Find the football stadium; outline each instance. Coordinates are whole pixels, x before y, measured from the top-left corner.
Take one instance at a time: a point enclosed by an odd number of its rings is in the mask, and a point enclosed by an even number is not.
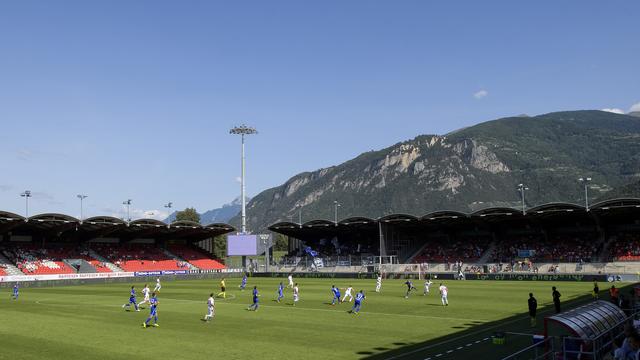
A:
[[[252,360],[640,360],[640,83],[638,79],[639,1],[366,1],[362,0],[309,2],[287,0],[230,2],[218,1],[0,1],[0,359],[105,360],[247,359]]]
[[[1,249],[0,256],[4,337],[3,353],[10,357],[33,358],[60,353],[66,358],[84,358],[88,351],[99,353],[101,358],[122,358],[135,351],[141,340],[168,357],[208,355],[212,337],[230,358],[279,358],[283,338],[289,351],[305,353],[305,358],[324,358],[327,347],[339,358],[403,359],[466,358],[482,353],[487,358],[542,358],[554,353],[585,354],[598,358],[611,351],[613,341],[624,336],[623,326],[635,315],[637,291],[634,285],[640,271],[637,249],[640,220],[640,199],[617,199],[591,205],[589,209],[573,204],[549,204],[528,209],[492,208],[469,214],[442,210],[419,217],[398,213],[375,219],[359,217],[336,221],[314,220],[303,223],[282,222],[271,225],[272,234],[241,235],[229,224],[202,225],[187,221],[164,222],[147,219],[128,221],[106,216],[80,220],[64,214],[42,214],[27,218],[8,212],[0,212]],[[245,265],[233,269],[210,253],[212,240],[227,235],[229,255],[242,257]],[[290,250],[275,261],[270,246],[274,233],[288,236]],[[539,309],[533,324],[525,303],[530,292],[536,296]],[[150,322],[148,287],[158,300],[159,316]],[[556,314],[551,287],[558,288],[562,312]],[[259,339],[261,350],[249,351],[242,344]],[[205,318],[210,295],[215,303],[212,318]],[[364,294],[360,308],[354,308],[359,293]],[[256,309],[247,310],[253,303],[255,289],[258,298]]]

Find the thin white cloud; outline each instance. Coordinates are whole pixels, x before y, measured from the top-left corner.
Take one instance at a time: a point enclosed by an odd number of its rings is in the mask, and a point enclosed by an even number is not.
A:
[[[33,158],[33,154],[34,155],[32,151],[28,149],[20,149],[16,151],[17,158],[20,160],[25,161],[29,161]]]
[[[634,104],[630,107],[629,112],[640,112],[640,102]]]
[[[152,209],[148,210],[131,208],[129,214],[132,220],[141,219],[153,219],[162,221],[168,217],[169,213],[164,210]],[[118,211],[113,212],[113,209],[102,209],[105,210],[111,210],[112,212],[110,216],[127,220],[127,213],[126,206],[124,206]]]
[[[618,108],[603,108],[605,109],[601,109],[601,111],[609,112],[619,114],[624,114],[626,113],[622,110]]]
[[[473,97],[479,100],[485,97],[489,94],[487,90],[483,89],[481,89],[473,94]]]
[[[55,197],[51,194],[47,192],[39,191],[34,191],[31,193],[34,200],[39,200],[46,201],[50,202],[55,200]]]

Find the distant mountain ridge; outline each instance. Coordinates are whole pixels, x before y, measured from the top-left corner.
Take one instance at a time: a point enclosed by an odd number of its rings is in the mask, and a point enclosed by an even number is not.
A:
[[[248,227],[254,231],[259,231],[278,221],[298,221],[298,209],[302,210],[303,221],[322,218],[333,220],[334,200],[340,202],[339,219],[354,216],[378,217],[392,213],[405,213],[419,215],[438,210],[452,210],[471,212],[482,208],[499,206],[518,207],[521,201],[516,185],[523,182],[529,189],[525,195],[528,208],[550,202],[583,202],[583,193],[577,179],[586,176],[593,178],[590,195],[593,201],[604,198],[608,191],[633,182],[640,178],[640,118],[632,116],[592,110],[559,112],[529,117],[518,116],[499,119],[464,128],[445,135],[423,135],[381,150],[367,152],[340,165],[296,175],[282,185],[264,191],[253,198],[248,205]],[[230,223],[237,224],[240,218],[236,216]]]
[[[207,225],[215,223],[228,223],[230,220],[241,212],[241,204],[240,197],[234,199],[231,203],[225,204],[222,207],[210,210],[203,213],[199,213],[202,225]],[[166,222],[171,222],[175,221],[177,211],[172,213],[169,217],[164,220]],[[251,199],[247,197],[247,202]]]

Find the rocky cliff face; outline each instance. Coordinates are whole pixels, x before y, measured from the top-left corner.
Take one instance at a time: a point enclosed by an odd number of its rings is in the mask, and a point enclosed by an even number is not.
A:
[[[615,186],[627,182],[640,174],[640,118],[595,111],[578,111],[549,114],[530,118],[519,117],[502,119],[482,124],[443,136],[426,135],[377,151],[365,153],[341,165],[297,175],[281,186],[267,190],[256,196],[248,205],[249,228],[256,230],[263,229],[277,221],[298,220],[297,209],[302,209],[303,221],[320,218],[333,220],[333,200],[340,202],[339,219],[354,216],[378,217],[391,213],[406,213],[421,215],[437,210],[455,210],[468,212],[491,206],[518,206],[517,183],[524,182],[531,189],[527,195],[530,206],[553,201],[580,202],[581,191],[575,180],[582,175],[594,177],[595,197]]]

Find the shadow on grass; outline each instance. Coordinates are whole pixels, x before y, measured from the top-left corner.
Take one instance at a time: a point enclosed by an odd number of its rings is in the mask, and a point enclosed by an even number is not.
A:
[[[461,329],[454,333],[416,343],[399,342],[393,343],[397,348],[384,350],[384,346],[355,352],[360,358],[369,360],[396,359],[402,360],[425,359],[501,359],[519,350],[532,344],[532,336],[508,336],[506,344],[502,345],[494,345],[491,340],[491,336],[496,332],[516,332],[533,335],[543,333],[544,318],[555,314],[554,306],[551,304],[547,306],[538,308],[537,325],[534,329],[529,326],[529,317],[527,312],[499,320],[485,323],[475,321],[452,327],[452,329]],[[563,302],[562,307],[567,310],[593,301],[592,295],[588,294]],[[632,287],[631,283],[620,288],[622,293],[626,295]],[[604,295],[601,291],[600,300],[609,300],[608,294]],[[526,299],[524,299],[522,307],[526,307]]]

